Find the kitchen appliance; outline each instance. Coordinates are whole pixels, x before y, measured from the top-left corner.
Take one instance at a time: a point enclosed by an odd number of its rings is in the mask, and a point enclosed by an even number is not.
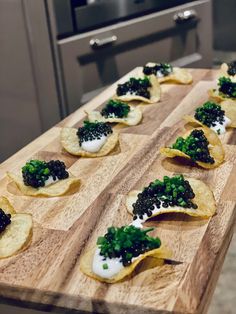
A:
[[[56,21],[58,36],[58,38],[62,38],[67,37],[73,34],[82,33],[123,21],[149,14],[190,2],[197,1],[195,0],[122,0],[73,0],[69,1],[63,0],[54,0],[54,6]]]
[[[210,67],[212,58],[211,35],[211,1],[207,0],[190,1],[182,0],[105,0],[83,1],[74,0],[70,1],[54,0],[52,6],[48,1],[49,19],[55,22],[54,35],[57,39],[55,49],[58,53],[58,68],[62,71],[61,82],[63,89],[63,102],[67,113],[73,112],[78,106],[87,102],[104,88],[135,67],[142,65],[149,61],[163,61],[186,67]]]

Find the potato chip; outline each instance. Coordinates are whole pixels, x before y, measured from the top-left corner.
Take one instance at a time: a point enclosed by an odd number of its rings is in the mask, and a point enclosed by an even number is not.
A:
[[[210,155],[214,158],[215,162],[214,164],[207,163],[199,161],[195,161],[197,162],[195,163],[204,168],[209,169],[215,168],[219,166],[224,160],[225,154],[222,144],[217,134],[212,130],[208,128],[204,127],[200,128],[195,128],[198,130],[202,130],[204,133],[209,143],[208,147],[209,149]],[[173,158],[178,156],[181,157],[191,160],[190,156],[179,150],[167,147],[164,147],[160,149],[161,153],[168,157]],[[187,138],[193,130],[190,130],[184,134],[182,138]]]
[[[40,196],[51,197],[60,196],[65,194],[71,190],[72,188],[79,187],[80,183],[79,179],[71,175],[66,179],[60,180],[47,186],[36,188],[30,186],[26,186],[23,181],[21,176],[20,175],[16,175],[8,172],[7,174],[9,178],[13,180],[19,189],[24,195],[35,196]]]
[[[16,212],[13,207],[10,203],[7,198],[2,196],[1,198],[0,196],[0,208],[7,214],[16,214]]]
[[[183,118],[186,122],[196,125],[203,127],[208,127],[205,125],[200,121],[194,118],[193,116],[185,115]]]
[[[88,116],[88,120],[91,122],[96,122],[94,121],[103,122],[116,123],[120,123],[131,126],[136,125],[142,120],[142,112],[139,108],[131,106],[130,107],[130,111],[127,116],[128,117],[120,118],[107,118],[101,115],[102,114],[98,111],[86,112]]]
[[[230,127],[236,128],[236,101],[229,99],[220,103],[221,108],[225,111],[226,118],[227,116],[231,121]]]
[[[84,157],[99,157],[107,155],[110,152],[114,149],[118,142],[119,138],[118,133],[114,132],[110,135],[108,137],[105,143],[98,152],[94,153],[88,152],[82,149],[79,144],[79,140],[77,134],[77,128],[72,128],[66,127],[62,129],[61,134],[61,143],[64,149],[68,152],[73,155]]]
[[[124,278],[130,275],[141,261],[148,257],[152,257],[156,258],[160,260],[160,263],[164,259],[169,259],[172,255],[169,249],[163,245],[161,245],[161,247],[157,249],[151,250],[141,255],[134,261],[133,261],[131,265],[125,267],[118,273],[112,277],[110,278],[103,278],[94,273],[92,269],[93,258],[94,256],[95,248],[90,249],[81,257],[80,264],[80,268],[83,273],[92,278],[98,280],[102,282],[110,283],[114,283],[120,281]]]
[[[157,77],[159,83],[170,82],[170,83],[185,84],[191,84],[193,80],[191,73],[186,69],[181,68],[177,67],[173,67],[173,72],[166,76],[161,77]],[[146,64],[146,66],[153,67],[157,64],[156,63],[150,62]]]
[[[20,213],[16,213],[13,207],[5,197],[0,197],[0,208],[7,214],[11,213],[11,223],[7,226],[5,230],[0,233],[0,259],[10,257],[27,248],[31,240],[32,236],[32,231],[33,223],[31,214]]]
[[[159,211],[149,218],[165,213],[183,213],[191,216],[204,218],[208,218],[214,215],[216,210],[216,206],[214,196],[212,192],[208,186],[203,182],[199,180],[191,178],[187,178],[192,188],[195,195],[194,199],[191,200],[193,203],[198,205],[198,209],[189,208],[185,208],[178,206],[163,208],[161,207]],[[143,191],[139,191],[135,190],[134,191],[130,191],[126,199],[126,207],[129,213],[133,215],[133,209],[132,205],[135,203],[138,198],[138,194]]]
[[[149,78],[152,86],[149,88],[148,89],[150,92],[150,99],[140,96],[133,94],[135,95],[125,95],[119,96],[115,95],[114,99],[119,99],[119,100],[127,102],[136,100],[141,101],[145,104],[145,103],[150,104],[155,103],[160,101],[161,94],[161,90],[160,85],[158,81],[156,76],[152,75],[148,77]]]
[[[235,128],[236,126],[236,105],[234,109],[230,104],[231,103],[226,103],[229,101],[224,101],[220,104],[222,108],[225,112],[225,116],[229,118],[231,121],[230,125],[227,125],[226,128],[233,127],[231,128]],[[208,127],[207,126],[203,124],[203,123],[191,116],[187,115],[186,115],[183,117],[185,121],[190,123],[193,124],[204,127]],[[225,103],[224,102],[226,102],[225,108],[225,110],[221,104]]]
[[[209,91],[208,89],[208,94],[210,98],[210,100],[213,100],[217,102],[218,103],[219,103],[225,100],[229,99],[229,97],[224,97],[221,93],[220,95],[218,89],[210,89]],[[236,99],[235,101],[235,106],[236,104]]]

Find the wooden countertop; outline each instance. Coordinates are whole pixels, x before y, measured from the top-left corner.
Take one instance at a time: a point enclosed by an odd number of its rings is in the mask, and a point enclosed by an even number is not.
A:
[[[80,126],[85,116],[83,109],[90,110],[101,106],[114,94],[116,83],[101,94],[0,165],[0,195],[7,196],[17,211],[29,212],[33,214],[34,224],[33,242],[27,250],[16,256],[0,261],[0,298],[20,301],[37,308],[51,309],[61,307],[66,310],[73,309],[92,312],[107,313],[204,313],[207,309],[228,247],[232,236],[235,219],[235,204],[236,200],[235,187],[236,162],[235,131],[230,131],[222,137],[226,152],[226,160],[218,169],[206,170],[179,164],[174,160],[169,160],[159,155],[159,148],[173,139],[179,134],[184,125],[182,118],[183,114],[190,114],[194,108],[207,100],[207,90],[215,85],[216,71],[199,69],[191,71],[194,78],[193,84],[187,86],[162,84],[162,97],[160,103],[142,106],[144,117],[141,125],[129,127],[115,125],[115,129],[120,131],[120,145],[108,156],[93,159],[85,158],[77,158],[62,151],[59,139],[60,131],[63,126]],[[198,219],[178,214],[164,215],[145,225],[157,226],[155,233],[173,250],[173,261],[163,266],[143,268],[139,267],[130,279],[112,285],[100,283],[83,275],[79,269],[79,261],[81,254],[87,246],[96,241],[97,236],[104,233],[111,224],[120,226],[131,222],[131,217],[127,212],[124,204],[125,196],[131,189],[140,189],[155,179],[181,172],[187,176],[201,179],[212,188],[217,202],[217,214],[209,220]],[[18,171],[29,158],[60,159],[64,161],[71,172],[83,181],[80,190],[63,197],[49,198],[36,198],[23,196],[5,176],[6,171]],[[128,76],[136,73],[134,69]]]

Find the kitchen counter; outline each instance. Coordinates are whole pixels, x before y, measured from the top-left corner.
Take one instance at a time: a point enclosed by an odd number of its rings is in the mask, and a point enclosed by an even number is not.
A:
[[[27,250],[16,256],[0,261],[0,296],[4,302],[11,302],[49,311],[61,309],[64,313],[69,310],[76,310],[103,313],[204,313],[208,307],[232,236],[235,219],[235,168],[236,152],[235,131],[229,131],[222,138],[226,153],[225,162],[218,168],[207,171],[196,167],[194,168],[162,157],[159,152],[159,148],[177,137],[184,125],[182,118],[183,114],[191,114],[194,108],[207,100],[207,90],[215,86],[216,71],[199,69],[191,70],[194,80],[193,84],[188,86],[163,84],[161,102],[151,105],[142,106],[144,116],[142,124],[130,127],[117,125],[113,128],[120,132],[120,144],[110,155],[100,158],[91,159],[72,156],[63,151],[60,144],[60,131],[63,126],[79,126],[85,118],[84,110],[90,110],[100,107],[114,94],[116,83],[98,96],[0,165],[0,194],[8,197],[16,210],[32,213],[34,221],[34,232],[32,244]],[[156,267],[139,268],[132,277],[120,283],[110,285],[97,282],[83,275],[79,269],[80,256],[89,245],[112,224],[119,226],[130,223],[132,219],[125,209],[124,200],[128,192],[133,189],[140,189],[156,178],[179,172],[200,179],[209,184],[214,193],[217,204],[217,214],[210,219],[196,219],[181,215],[164,215],[146,224],[158,227],[155,232],[173,252],[172,262]],[[80,190],[63,197],[49,198],[35,198],[22,196],[15,186],[5,176],[6,171],[14,172],[20,169],[25,162],[31,158],[48,159],[60,159],[64,161],[71,172],[83,181]],[[127,75],[134,75],[137,69]]]

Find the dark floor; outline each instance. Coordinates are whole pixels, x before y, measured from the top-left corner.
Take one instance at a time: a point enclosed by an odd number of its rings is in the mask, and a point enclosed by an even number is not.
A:
[[[226,256],[220,276],[215,290],[208,314],[236,314],[236,233],[235,233]]]

